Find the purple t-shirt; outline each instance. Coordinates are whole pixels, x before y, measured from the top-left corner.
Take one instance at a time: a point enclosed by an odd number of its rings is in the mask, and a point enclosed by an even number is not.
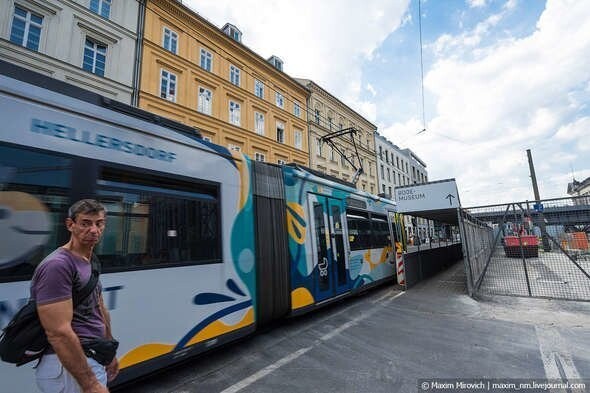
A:
[[[77,292],[86,286],[91,276],[92,268],[91,263],[63,248],[58,248],[44,259],[35,270],[31,283],[31,298],[35,300],[38,305],[48,304],[65,300],[72,298],[73,287]],[[92,339],[105,337],[105,327],[99,307],[99,298],[102,288],[99,281],[94,291],[79,305],[75,307],[71,325],[73,330],[82,342]]]

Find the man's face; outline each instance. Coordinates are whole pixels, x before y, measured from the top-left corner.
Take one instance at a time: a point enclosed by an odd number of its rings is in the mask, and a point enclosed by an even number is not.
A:
[[[97,214],[85,214],[81,213],[76,215],[75,219],[68,218],[66,221],[67,228],[71,233],[72,237],[76,239],[80,244],[88,246],[94,246],[99,242],[106,225],[106,220],[104,211]]]

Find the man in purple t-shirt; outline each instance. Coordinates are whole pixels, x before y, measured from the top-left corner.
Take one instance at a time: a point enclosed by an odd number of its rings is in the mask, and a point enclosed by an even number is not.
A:
[[[51,347],[43,357],[36,370],[37,385],[42,392],[83,393],[99,393],[108,392],[106,384],[117,376],[118,370],[118,362],[116,356],[110,364],[105,367],[92,358],[87,358],[82,347],[84,343],[97,339],[112,339],[109,315],[102,298],[100,282],[92,293],[79,305],[75,308],[72,299],[72,291],[80,291],[88,282],[91,276],[92,268],[93,248],[100,240],[106,224],[106,211],[103,205],[94,200],[85,199],[75,203],[69,210],[66,225],[71,235],[69,242],[52,253],[41,262],[34,273],[31,285],[31,296],[36,302],[40,320],[45,330]]]

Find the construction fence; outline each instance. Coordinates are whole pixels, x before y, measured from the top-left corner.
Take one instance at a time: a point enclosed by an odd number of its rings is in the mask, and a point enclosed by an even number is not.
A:
[[[459,210],[459,226],[463,243],[463,254],[467,279],[467,288],[471,296],[484,295],[504,295],[590,301],[590,205],[587,198],[570,198],[530,201],[466,208]]]

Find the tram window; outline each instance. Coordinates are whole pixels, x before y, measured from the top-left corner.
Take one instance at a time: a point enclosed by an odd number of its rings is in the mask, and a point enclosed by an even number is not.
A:
[[[347,218],[347,222],[349,238],[350,250],[356,250],[369,249],[371,245],[371,227],[368,215],[366,212],[351,210],[346,210]]]
[[[70,159],[57,155],[16,147],[0,146],[0,281],[29,280],[36,266],[42,259],[65,241],[68,235],[64,225],[65,216],[69,205],[68,193],[70,188],[72,163]]]
[[[104,169],[98,184],[97,198],[107,207],[107,226],[101,242],[95,249],[105,268],[111,270],[169,265],[198,264],[221,262],[221,240],[219,224],[219,194],[217,185],[182,181],[169,178]]]
[[[372,214],[371,218],[372,230],[372,248],[381,248],[385,247],[390,244],[390,238],[389,227],[387,221],[386,216],[376,215],[378,214]]]

